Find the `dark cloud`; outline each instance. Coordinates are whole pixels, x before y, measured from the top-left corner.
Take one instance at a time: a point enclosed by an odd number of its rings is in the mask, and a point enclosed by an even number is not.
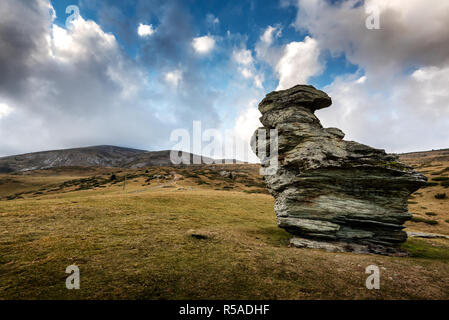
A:
[[[17,94],[24,90],[25,83],[30,75],[33,73],[33,66],[41,62],[35,58],[42,55],[43,48],[42,44],[46,42],[45,35],[47,34],[50,23],[49,10],[42,1],[36,1],[19,0],[15,1],[2,1],[0,8],[0,75],[0,94],[12,95]]]
[[[141,52],[141,58],[147,65],[161,68],[188,62],[192,58],[190,53],[192,52],[191,43],[194,33],[192,29],[192,18],[186,9],[180,3],[171,1],[163,5],[159,26],[157,24],[157,30],[154,35],[145,40],[145,43]]]
[[[441,66],[449,63],[449,6],[448,2],[439,0],[417,1],[367,1],[347,0],[339,2],[298,0],[298,13],[295,25],[298,30],[307,30],[314,38],[318,40],[323,49],[327,49],[336,54],[344,54],[351,63],[362,66],[367,72],[379,75],[380,82],[385,82],[385,78],[394,72],[399,73],[405,70],[425,65]],[[368,29],[365,22],[375,12],[371,7],[377,9],[379,13],[379,29]]]
[[[187,50],[193,34],[191,18],[184,7],[178,3],[165,4],[157,9],[161,21],[155,38],[148,41],[139,54],[139,59],[135,60],[127,55],[112,35],[106,33],[93,21],[79,21],[72,33],[51,24],[51,8],[47,0],[22,1],[4,0],[0,6],[0,73],[0,103],[6,103],[12,110],[10,115],[0,118],[0,155],[58,148],[105,144],[113,144],[146,149],[161,149],[171,147],[170,132],[176,128],[191,128],[193,120],[203,120],[206,126],[213,127],[218,123],[218,117],[214,109],[217,94],[206,88],[196,57]],[[175,89],[164,81],[164,73],[175,68],[182,69],[183,79]],[[130,24],[123,27],[125,34],[138,33]],[[120,17],[120,13],[112,9],[107,15]],[[146,8],[147,12],[157,8]]]

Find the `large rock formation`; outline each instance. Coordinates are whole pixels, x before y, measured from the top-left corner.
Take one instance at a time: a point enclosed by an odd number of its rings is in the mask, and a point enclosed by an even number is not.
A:
[[[264,177],[270,193],[275,197],[275,209],[278,226],[299,237],[292,239],[291,244],[301,247],[320,247],[330,250],[368,252],[391,254],[400,252],[399,245],[406,240],[407,236],[403,230],[403,223],[412,218],[406,205],[409,195],[425,184],[427,179],[424,175],[416,172],[410,167],[399,162],[398,157],[356,142],[343,140],[345,134],[337,128],[324,128],[314,113],[318,109],[329,107],[332,103],[331,99],[326,93],[311,86],[299,85],[290,89],[269,93],[258,106],[262,116],[260,120],[264,127],[259,129],[278,129],[279,165],[273,174]],[[257,153],[257,148],[260,143],[260,131],[256,131],[252,141],[253,150]],[[261,159],[262,167],[269,167],[270,154]]]

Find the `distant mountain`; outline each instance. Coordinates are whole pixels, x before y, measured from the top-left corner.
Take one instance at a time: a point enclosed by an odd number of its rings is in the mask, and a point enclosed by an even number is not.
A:
[[[0,158],[0,173],[20,172],[33,170],[73,166],[90,167],[94,166],[103,167],[138,168],[156,166],[168,166],[172,165],[170,158],[170,150],[152,152],[148,151],[114,146],[92,146],[94,147],[79,148],[38,152]],[[191,159],[190,163],[193,163],[193,157],[199,157],[192,154],[188,154],[185,156]],[[202,162],[212,159],[201,156]]]

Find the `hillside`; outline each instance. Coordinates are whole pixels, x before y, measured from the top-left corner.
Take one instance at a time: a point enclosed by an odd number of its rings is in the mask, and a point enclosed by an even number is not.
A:
[[[411,254],[410,258],[348,253],[333,253],[320,250],[287,247],[290,235],[276,225],[273,198],[267,192],[257,165],[234,164],[179,167],[157,167],[133,169],[94,167],[64,167],[0,175],[0,299],[289,299],[449,299],[449,239],[409,238],[403,245]],[[449,199],[435,199],[436,194],[448,193],[446,181],[448,175],[449,161],[435,161],[416,167],[429,178],[429,186],[419,190],[410,197],[409,208],[415,219],[406,223],[407,231],[435,233],[449,235]],[[65,267],[73,264],[79,266],[81,273],[81,290],[65,290]],[[365,268],[373,264],[381,267],[381,290],[367,290]]]
[[[433,162],[440,162],[449,161],[449,149],[440,149],[438,150],[424,151],[407,153],[399,154],[400,160],[409,164],[417,166],[424,164],[429,164]]]
[[[446,280],[449,275],[449,244],[447,239],[409,239],[403,246],[411,252],[411,257],[404,258],[346,253],[331,253],[326,251],[288,247],[289,234],[276,226],[272,197],[266,191],[256,165],[212,165],[181,168],[159,167],[144,169],[84,168],[64,168],[41,170],[11,175],[0,175],[0,248],[0,299],[365,299],[448,299],[449,288]],[[422,220],[408,222],[408,230],[449,234],[447,200],[434,199],[433,194],[444,187],[432,185],[421,196],[415,195],[414,208],[422,210]],[[381,267],[381,290],[367,290],[365,286],[365,268],[372,263]],[[73,264],[79,266],[81,273],[81,290],[65,290],[65,267]],[[434,216],[425,215],[432,210]]]
[[[131,168],[135,169],[156,166],[171,166],[170,155],[171,150],[155,151],[150,151],[114,146],[103,145],[81,148],[75,148],[37,152],[4,157],[0,158],[0,173],[26,172],[27,171],[66,167],[102,167]],[[449,149],[435,150],[400,154],[399,156],[402,161],[410,165],[416,166],[428,164],[437,161],[449,161]],[[185,158],[190,159],[190,163],[193,163],[193,158],[198,156],[189,153]],[[206,157],[201,157],[203,163],[212,161]],[[244,163],[234,160],[225,160],[242,164]]]
[[[0,173],[4,173],[21,172],[35,170],[64,167],[107,167],[130,168],[137,168],[155,166],[171,166],[170,150],[162,151],[149,151],[113,146],[92,146],[94,147],[78,148],[38,152],[0,158]],[[191,160],[195,155],[189,154]],[[204,157],[201,159],[210,159]]]

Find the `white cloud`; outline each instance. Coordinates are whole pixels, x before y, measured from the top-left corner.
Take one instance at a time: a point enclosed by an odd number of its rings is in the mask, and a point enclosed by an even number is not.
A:
[[[247,78],[251,78],[253,77],[253,73],[251,72],[252,71],[246,68],[241,68],[241,73],[244,78],[249,79]]]
[[[449,147],[449,91],[449,32],[449,2],[436,0],[423,1],[417,0],[369,0],[362,2],[355,0],[348,0],[332,3],[328,1],[308,0],[298,0],[298,13],[295,25],[298,29],[308,32],[318,43],[321,50],[328,50],[335,55],[343,54],[349,62],[358,66],[359,70],[354,74],[340,76],[331,84],[323,89],[333,98],[333,106],[317,112],[324,125],[340,127],[347,135],[347,139],[354,140],[393,152],[401,152],[442,148]],[[365,9],[377,7],[380,13],[380,30],[370,30],[366,28],[365,21],[368,16]]]
[[[106,54],[117,50],[118,46],[115,37],[111,34],[105,33],[94,21],[86,21],[80,15],[77,19],[72,21],[72,28],[68,30],[60,27],[55,24],[52,24],[51,31],[50,53],[51,57],[61,62],[73,61],[81,61],[90,57],[92,50],[97,50]]]
[[[276,90],[286,89],[298,84],[306,84],[311,77],[319,74],[324,70],[319,60],[320,51],[318,43],[316,40],[308,36],[302,42],[291,42],[285,45],[275,45],[274,40],[282,35],[282,28],[279,26],[268,26],[265,30],[256,44],[256,55],[259,60],[265,62],[272,67],[279,77],[279,82]],[[260,83],[261,78],[255,81]]]
[[[262,127],[262,125],[259,120],[261,114],[257,107],[258,102],[256,99],[252,99],[248,104],[246,108],[241,111],[236,118],[235,123],[233,130],[235,139],[240,140],[240,143],[246,147],[246,154],[237,154],[236,157],[238,159],[255,163],[259,162],[259,160],[255,154],[250,150],[249,145],[250,140],[253,134],[257,128]]]
[[[449,67],[442,68],[426,67],[416,71],[411,75],[406,75],[397,79],[394,83],[390,83],[391,87],[389,91],[380,91],[374,90],[370,79],[364,76],[350,75],[337,78],[332,84],[324,88],[332,98],[334,104],[330,107],[316,112],[324,126],[339,127],[346,133],[346,140],[355,140],[379,148],[386,149],[390,152],[402,152],[443,148],[449,146],[449,137],[448,133],[449,123]]]
[[[240,49],[234,49],[232,55],[234,61],[238,64],[238,69],[243,77],[246,79],[253,79],[253,82],[256,87],[262,89],[263,87],[263,83],[264,79],[263,74],[257,72],[254,59],[250,50],[243,48]]]
[[[200,37],[198,37],[193,39],[192,44],[193,47],[196,52],[200,54],[206,54],[213,50],[213,49],[215,45],[215,40],[212,36],[208,35]]]
[[[240,112],[239,116],[236,118],[235,125],[235,131],[239,137],[243,140],[249,141],[252,136],[254,132],[257,128],[262,126],[259,120],[261,114],[257,107],[258,101],[254,99],[248,103],[247,108]]]
[[[7,116],[12,112],[12,108],[7,105],[8,104],[0,103],[0,119]]]
[[[282,29],[278,26],[268,26],[261,37],[260,40],[268,45],[270,45],[273,43],[274,37],[278,38],[279,37],[282,35]]]
[[[137,31],[139,36],[143,37],[147,37],[153,35],[155,31],[155,30],[151,24],[149,25],[147,25],[140,23]]]
[[[234,50],[233,53],[233,57],[235,61],[239,64],[245,65],[249,65],[253,63],[254,62],[251,51],[246,49],[241,49],[237,50]]]
[[[433,0],[424,1],[420,0],[368,0],[361,4],[359,0],[346,0],[332,4],[328,1],[306,0],[298,0],[298,13],[295,25],[298,29],[307,30],[313,38],[318,40],[322,49],[328,49],[334,54],[343,53],[354,64],[362,66],[367,72],[375,72],[380,78],[413,65],[440,65],[449,62],[449,1]],[[370,30],[366,28],[365,21],[368,16],[365,10],[372,7],[377,7],[380,13],[380,30]]]
[[[167,82],[174,87],[178,87],[179,84],[182,79],[182,71],[180,70],[172,70],[174,71],[167,72],[165,75],[165,81]]]
[[[268,26],[263,33],[256,44],[255,51],[258,59],[266,62],[273,67],[274,67],[280,58],[282,54],[282,47],[278,46],[273,46],[274,40],[275,38],[279,38],[282,34],[282,30],[280,26]]]
[[[254,83],[257,88],[262,89],[263,89],[263,86],[264,76],[261,72],[260,74],[256,74],[254,77]]]
[[[306,37],[303,42],[291,42],[285,46],[283,55],[280,59],[275,68],[279,76],[279,82],[277,90],[287,89],[298,84],[306,84],[309,78],[322,72],[323,68],[318,59],[320,52],[317,41],[309,37]]]

